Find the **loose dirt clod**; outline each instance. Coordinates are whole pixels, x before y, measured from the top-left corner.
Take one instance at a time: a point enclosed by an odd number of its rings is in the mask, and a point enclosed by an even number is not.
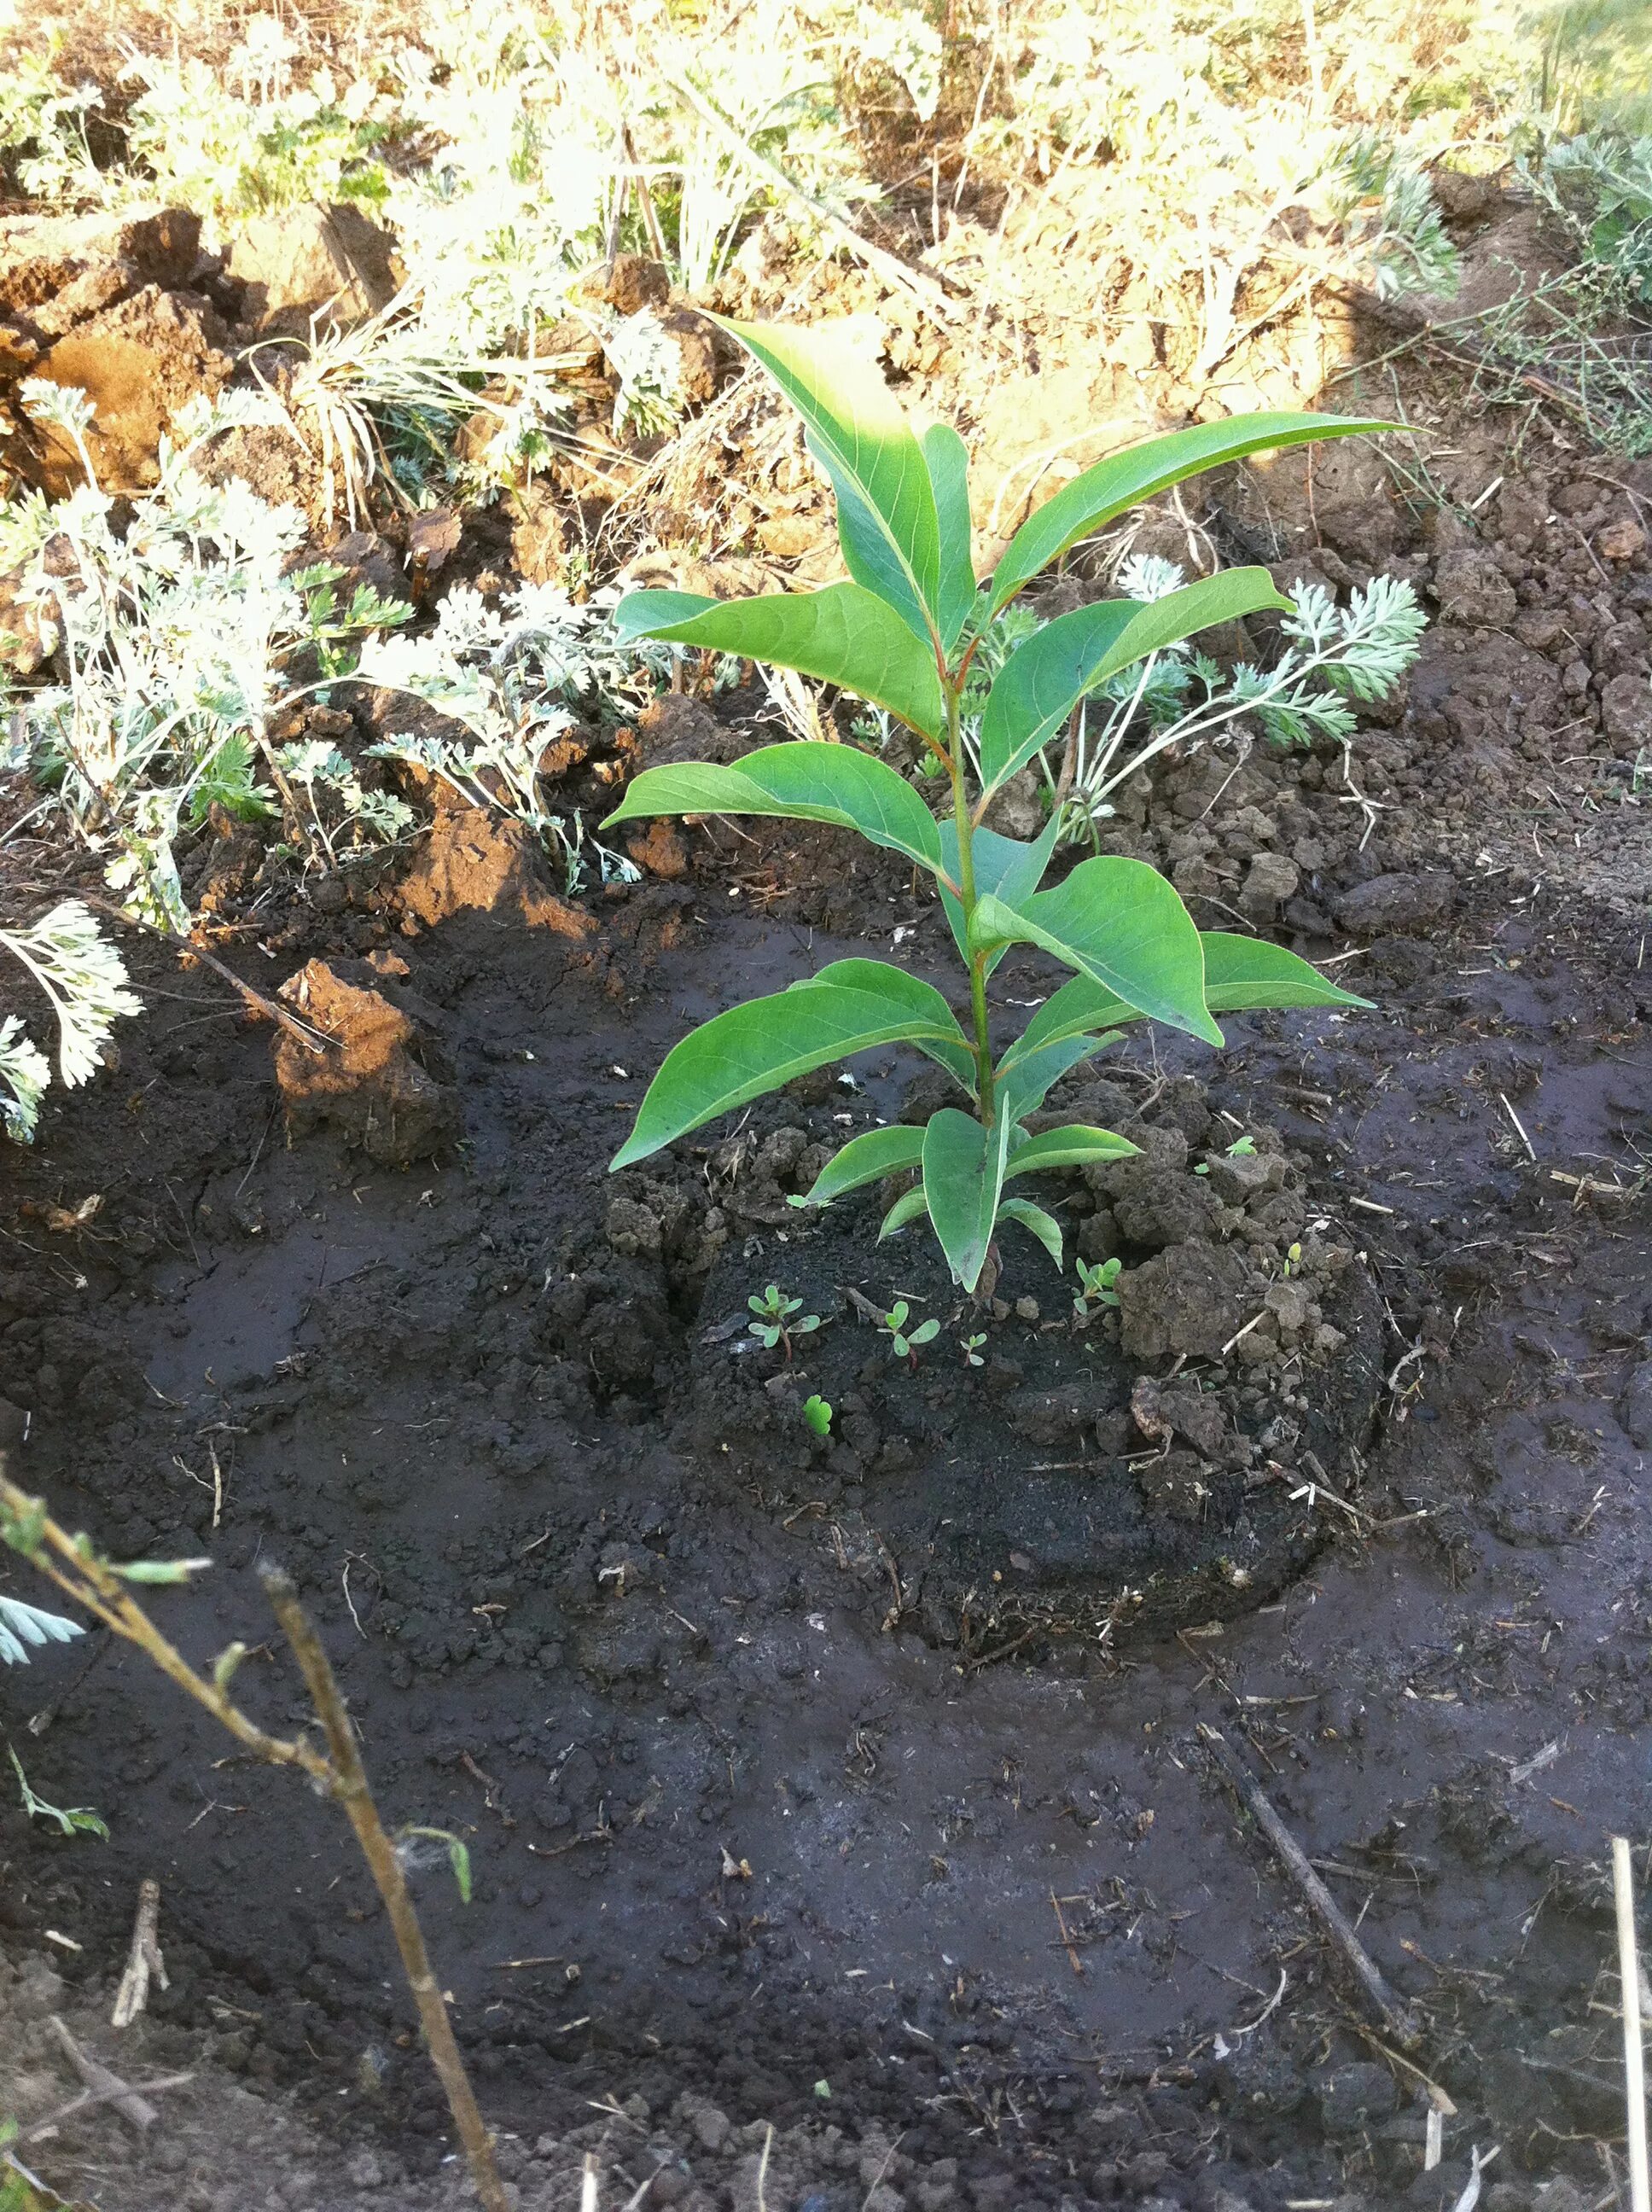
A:
[[[276,1073],[290,1138],[320,1126],[332,1127],[381,1165],[400,1166],[448,1151],[463,1133],[463,1118],[456,1095],[444,1079],[447,1062],[433,1022],[404,994],[398,1005],[366,979],[372,972],[362,964],[358,978],[349,974],[353,963],[331,966],[318,959],[288,981],[279,995],[331,1042],[326,1054],[314,1054],[282,1030],[275,1039]]]
[[[521,824],[470,806],[441,807],[402,885],[398,899],[404,916],[413,926],[430,927],[460,913],[475,912],[514,920],[576,941],[589,936],[595,927],[591,916],[550,892],[545,882],[544,863],[537,842]]]

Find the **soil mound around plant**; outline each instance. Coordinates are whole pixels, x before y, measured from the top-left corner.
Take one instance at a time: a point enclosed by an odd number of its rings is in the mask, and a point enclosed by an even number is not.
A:
[[[1197,1082],[1184,1079],[1144,1119],[1116,1085],[1090,1080],[1072,1100],[1077,1118],[1102,1121],[1143,1147],[1139,1158],[1043,1179],[1038,1196],[1068,1231],[1069,1255],[1122,1259],[1116,1305],[1075,1312],[1074,1282],[1016,1226],[1001,1230],[1002,1271],[990,1296],[972,1302],[957,1291],[932,1240],[914,1231],[879,1245],[880,1199],[847,1200],[815,1218],[787,1208],[831,1149],[794,1126],[726,1145],[710,1163],[720,1233],[695,1327],[694,1437],[704,1464],[740,1482],[779,1480],[884,1563],[899,1618],[911,1613],[932,1642],[974,1646],[1001,1623],[1060,1622],[1117,1639],[1133,1629],[1163,1633],[1268,1602],[1305,1566],[1327,1537],[1312,1487],[1357,1488],[1373,1419],[1382,1316],[1364,1266],[1325,1229],[1275,1131],[1253,1131],[1254,1155],[1193,1157],[1221,1131]],[[608,1242],[620,1251],[703,1254],[707,1224],[685,1240],[670,1194],[622,1193],[608,1208]],[[770,1349],[752,1333],[747,1300],[772,1279],[820,1324]],[[881,1322],[904,1299],[911,1329],[935,1319],[941,1332],[902,1359]],[[739,1228],[787,1221],[793,1224],[757,1270]],[[830,1405],[830,1432],[818,1436],[802,1410],[811,1396]]]
[[[224,264],[226,276],[242,289],[241,319],[261,336],[307,336],[314,324],[347,329],[385,308],[397,292],[399,273],[394,239],[356,207],[346,204],[303,206],[243,221],[230,241]]]

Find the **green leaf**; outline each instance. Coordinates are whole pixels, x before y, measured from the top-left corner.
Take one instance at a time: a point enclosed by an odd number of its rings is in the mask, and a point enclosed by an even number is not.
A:
[[[712,596],[671,589],[649,588],[631,592],[615,606],[610,620],[617,641],[628,644],[639,637],[657,635],[667,629],[691,621],[709,610],[726,604]]]
[[[1029,1066],[1055,1045],[1127,1024],[1143,1017],[1116,994],[1081,974],[1058,989],[1034,1015],[1022,1036],[1006,1049],[998,1072],[1000,1080],[1023,1066]]]
[[[1258,567],[1226,571],[1176,590],[1153,602],[1103,601],[1055,618],[1012,651],[993,684],[982,720],[979,747],[983,794],[992,793],[1014,775],[1054,736],[1084,696],[1124,669],[1202,629],[1267,608],[1289,611],[1291,603],[1278,592],[1266,569]]]
[[[1351,434],[1401,430],[1405,426],[1378,421],[1281,411],[1260,413],[1198,426],[1144,441],[1100,462],[1069,483],[1017,529],[994,574],[989,611],[994,614],[1054,558],[1121,514],[1198,473],[1254,453]]]
[[[802,1202],[809,1206],[823,1206],[849,1191],[900,1171],[920,1166],[924,1133],[920,1127],[900,1125],[868,1131],[845,1144],[823,1170]]]
[[[975,910],[971,939],[977,950],[1013,941],[1035,943],[1082,974],[1111,989],[1141,1013],[1219,1045],[1223,1037],[1205,1007],[1203,955],[1198,931],[1174,886],[1145,863],[1107,856],[1083,862],[1057,889],[1031,896],[1014,909],[992,895],[982,898]]]
[[[932,648],[919,642],[884,600],[852,581],[807,593],[771,595],[722,602],[672,592],[641,592],[622,602],[615,617],[629,636],[646,635],[791,667],[881,705],[914,728],[938,740],[944,723],[944,712]]]
[[[1060,824],[1059,813],[1053,817],[1037,839],[1029,843],[1006,837],[983,827],[973,831],[972,849],[977,896],[991,892],[1011,906],[1018,906],[1037,888],[1049,864]],[[959,865],[957,823],[950,817],[938,824],[944,877],[957,882]],[[962,905],[941,881],[941,899],[956,945],[967,963],[969,957]],[[989,957],[985,971],[989,977],[1004,955],[1001,950]]]
[[[921,1024],[909,1001],[895,992],[847,989],[817,981],[744,1003],[714,1018],[682,1040],[667,1055],[644,1097],[631,1136],[610,1163],[610,1172],[648,1157],[695,1127],[829,1061],[892,1042],[953,1041],[963,1035],[949,1012],[950,1033],[937,1022]]]
[[[1200,933],[1205,963],[1205,1001],[1212,1014],[1257,1009],[1336,1006],[1366,1009],[1372,1003],[1341,990],[1297,955],[1267,940],[1231,933]],[[999,1087],[1029,1082],[1065,1042],[1078,1042],[1141,1018],[1140,1012],[1117,994],[1081,975],[1060,988],[1034,1015],[1022,1036],[1006,1049],[996,1073]],[[1024,1100],[1016,1110],[1024,1115],[1038,1101]],[[1064,1068],[1057,1068],[1038,1096],[1042,1097]],[[1069,1065],[1085,1056],[1081,1048]]]
[[[871,990],[908,1005],[918,1024],[939,1028],[941,1035],[914,1036],[910,1042],[948,1072],[973,1100],[977,1095],[977,1057],[948,1002],[934,985],[894,964],[857,957],[828,963],[811,981],[853,989]]]
[[[922,450],[896,400],[841,324],[795,328],[773,324],[758,325],[713,317],[766,368],[805,420],[809,447],[830,477],[837,496],[839,533],[850,576],[893,610],[914,636],[926,646],[938,623],[940,598],[940,537],[935,496]]]
[[[915,789],[887,763],[852,746],[793,740],[757,750],[732,767],[689,762],[646,769],[635,777],[604,827],[654,815],[702,813],[760,815],[825,822],[856,830],[873,843],[900,853],[935,873],[942,868],[939,827]]]
[[[1012,1057],[1016,1048],[1006,1054],[998,1073],[994,1095],[997,1110],[1013,1122],[1023,1120],[1042,1104],[1054,1084],[1074,1066],[1106,1048],[1111,1039],[1081,1034],[1060,1039],[1020,1058]]]
[[[902,1229],[913,1220],[927,1213],[927,1199],[921,1184],[898,1198],[886,1213],[880,1225],[878,1241],[881,1243]]]
[[[1005,1163],[1005,1179],[1057,1168],[1121,1159],[1137,1154],[1139,1147],[1114,1133],[1089,1125],[1073,1124],[1041,1133],[1015,1147]]]
[[[1010,1125],[1001,1115],[990,1129],[957,1109],[943,1108],[932,1116],[924,1134],[922,1152],[923,1190],[929,1215],[956,1279],[968,1291],[974,1291],[987,1259],[1003,1183]]]
[[[920,434],[920,442],[930,477],[938,514],[940,556],[938,623],[942,644],[950,654],[975,604],[977,588],[973,563],[972,521],[968,485],[968,452],[963,440],[951,425],[934,424]]]
[[[1253,1009],[1335,1006],[1369,1010],[1373,1002],[1340,989],[1301,957],[1266,939],[1230,933],[1200,933],[1205,957],[1206,1003],[1214,1013]]]
[[[1059,1270],[1063,1265],[1061,1231],[1054,1218],[1045,1210],[1025,1200],[1012,1197],[1001,1201],[999,1218],[1014,1220],[1027,1229],[1040,1242]]]

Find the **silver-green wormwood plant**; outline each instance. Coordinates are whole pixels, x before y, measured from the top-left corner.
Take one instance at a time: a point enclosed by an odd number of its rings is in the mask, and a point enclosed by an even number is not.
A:
[[[754,750],[732,767],[690,763],[647,769],[634,780],[610,823],[665,814],[774,815],[845,825],[933,875],[969,980],[968,1026],[936,986],[899,966],[865,957],[836,961],[787,990],[730,1008],[681,1040],[659,1067],[613,1169],[643,1160],[697,1127],[834,1060],[895,1042],[915,1046],[953,1077],[961,1097],[918,1126],[882,1127],[850,1139],[823,1170],[804,1202],[817,1205],[903,1170],[921,1178],[884,1216],[883,1235],[926,1216],[958,1284],[976,1291],[1001,1219],[1019,1222],[1060,1262],[1060,1231],[1048,1212],[1005,1188],[1035,1171],[1125,1157],[1136,1148],[1112,1132],[1078,1124],[1029,1133],[1026,1124],[1059,1079],[1141,1018],[1222,1044],[1213,1014],[1247,1008],[1363,1006],[1291,952],[1260,939],[1199,930],[1169,881],[1134,859],[1093,857],[1043,890],[1060,816],[1034,842],[1010,840],[983,825],[994,796],[1064,726],[1077,703],[1123,670],[1202,629],[1264,610],[1292,611],[1261,567],[1225,571],[1151,601],[1105,600],[1056,617],[1023,639],[999,666],[978,720],[966,727],[964,690],[987,629],[1042,570],[1121,513],[1209,468],[1263,450],[1394,425],[1304,413],[1272,412],[1199,426],[1139,443],[1083,471],[1022,524],[990,578],[978,584],[973,564],[965,443],[950,426],[914,429],[877,375],[834,329],[723,324],[773,377],[805,421],[808,447],[833,483],[847,580],[814,592],[723,602],[685,592],[640,590],[616,610],[619,631],[780,665],[859,696],[913,730],[951,786],[951,813],[938,822],[916,789],[885,762],[848,744],[794,740]],[[1006,947],[1039,946],[1074,973],[996,1057],[989,1034],[987,984]]]

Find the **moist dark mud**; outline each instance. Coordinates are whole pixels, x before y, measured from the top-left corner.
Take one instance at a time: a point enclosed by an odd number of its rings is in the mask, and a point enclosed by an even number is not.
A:
[[[1102,1638],[1185,1626],[1263,1603],[1296,1575],[1325,1539],[1324,1523],[1303,1504],[1312,1467],[1335,1487],[1353,1485],[1375,1413],[1381,1310],[1352,1254],[1310,1231],[1303,1194],[1286,1190],[1282,1151],[1230,1162],[1219,1140],[1201,1178],[1189,1159],[1185,1127],[1229,1134],[1186,1079],[1172,1086],[1180,1119],[1144,1120],[1119,1085],[1094,1080],[1057,1105],[1115,1127],[1143,1146],[1137,1160],[1090,1173],[1045,1179],[1072,1251],[1131,1259],[1121,1313],[1099,1305],[1076,1317],[1073,1275],[1006,1226],[993,1294],[980,1303],[961,1297],[927,1237],[877,1243],[881,1201],[843,1202],[817,1227],[793,1213],[784,1238],[731,1236],[714,1261],[697,1318],[693,1439],[703,1464],[796,1497],[793,1508],[870,1565],[895,1614],[938,1644],[960,1644],[977,1662],[1006,1625],[1044,1624]],[[770,1349],[752,1337],[747,1306],[768,1269],[819,1327]],[[750,1143],[751,1181],[809,1180],[815,1151],[794,1127]],[[885,1318],[899,1300],[941,1334],[899,1357]],[[813,1395],[832,1407],[830,1432],[816,1436],[802,1409]],[[1185,1379],[1157,1382],[1143,1364],[1154,1369],[1204,1354]],[[787,1221],[781,1206],[759,1202],[759,1218]]]
[[[1516,2095],[1555,2026],[1591,2029],[1586,1991],[1606,1935],[1595,1832],[1616,1818],[1647,1694],[1613,1609],[1636,1601],[1637,1455],[1609,1413],[1645,1352],[1647,1242],[1637,1204],[1547,1180],[1556,1171],[1621,1185],[1645,1118],[1637,1026],[1623,1014],[1637,945],[1561,915],[1510,929],[1497,903],[1455,939],[1390,939],[1357,969],[1378,1015],[1254,1017],[1196,1077],[1127,1048],[1125,1096],[1278,1133],[1326,1242],[1364,1256],[1387,1332],[1364,1383],[1383,1430],[1361,1486],[1297,1500],[1316,1562],[1248,1622],[1119,1655],[1071,1604],[937,1621],[890,1523],[911,1469],[818,1466],[795,1435],[707,1430],[728,1398],[699,1338],[769,1279],[926,1289],[916,1251],[868,1248],[864,1220],[811,1229],[726,1213],[726,1241],[672,1257],[616,1250],[605,1162],[665,1044],[733,991],[841,950],[793,925],[699,913],[668,887],[610,903],[596,950],[475,914],[400,942],[408,981],[440,1022],[466,1129],[456,1158],[386,1171],[322,1133],[284,1143],[264,1029],[188,977],[126,1039],[122,1065],[25,1168],[3,1387],[32,1417],[19,1471],[118,1553],[210,1550],[219,1569],[164,1608],[192,1653],[263,1632],[253,1559],[285,1559],[324,1622],[389,1815],[465,1832],[478,1886],[464,1910],[433,1867],[420,1892],[489,2109],[525,2135],[574,2124],[582,2100],[620,2081],[661,2111],[694,2086],[736,2122],[819,2123],[821,2108],[901,2136],[891,2186],[947,2203],[1098,2203],[1238,2181],[1271,2203],[1355,2172],[1401,2188],[1421,2162],[1408,2089],[1381,2124],[1351,2120],[1350,2002],[1200,1754],[1198,1719],[1249,1732],[1285,1815],[1370,1906],[1362,1928],[1387,1970],[1430,2010],[1435,2064],[1470,2128],[1509,2134],[1511,2173],[1547,2174],[1562,2156]],[[328,2074],[361,2124],[443,2127],[390,1972],[383,1922],[325,1808],[243,1764],[131,1659],[97,1638],[5,1683],[36,1786],[112,1816],[110,1846],[58,1844],[7,1811],[9,1923],[73,1929],[70,1980],[121,1954],[138,1879],[162,1880],[174,1988],[157,2006],[258,2083]],[[853,1366],[835,1403],[883,1381],[888,1346],[845,1316],[802,1354]],[[239,1679],[272,1723],[297,1718],[297,1678],[268,1650]],[[1006,1336],[1036,1390],[1050,1343],[1012,1305]],[[907,1078],[891,1059],[843,1109],[897,1110]],[[1009,1260],[1002,1293],[1058,1301],[1037,1254]],[[1125,1407],[1142,1364],[1084,1332]],[[1546,2126],[1581,2097],[1572,2058],[1544,2081]],[[96,1191],[106,1207],[67,1236],[44,1212]],[[1512,1779],[1560,1726],[1575,1730],[1537,1782]],[[774,1127],[800,1127],[822,1108],[780,1100]],[[1285,1971],[1290,2000],[1242,2040]]]
[[[1342,750],[1198,756],[1127,796],[1104,842],[1165,866],[1207,926],[1273,928],[1378,1004],[1376,1014],[1236,1018],[1221,1058],[1142,1037],[1104,1065],[1082,1110],[1154,1133],[1156,1188],[1058,1187],[1069,1235],[1152,1289],[1182,1249],[1215,1256],[1277,1324],[1177,1352],[1162,1297],[1075,1334],[1043,1258],[1005,1239],[1004,1316],[956,1314],[915,1237],[875,1248],[870,1205],[805,1224],[788,1206],[811,1146],[917,1104],[895,1055],[790,1096],[619,1182],[604,1173],[650,1072],[692,1021],[851,948],[940,963],[944,933],[908,879],[833,838],[711,824],[649,838],[643,890],[570,905],[510,836],[448,813],[415,855],[305,884],[253,835],[203,833],[185,874],[261,989],[319,960],[417,1018],[442,1113],[406,1169],[366,1158],[355,1124],[284,1113],[268,1031],[200,970],[139,956],[149,1008],[90,1091],[52,1103],[35,1154],[7,1157],[0,1361],[16,1474],[118,1553],[211,1553],[213,1575],[155,1605],[192,1656],[268,1634],[252,1563],[282,1559],[322,1622],[388,1815],[465,1834],[477,1879],[466,1909],[433,1863],[419,1893],[482,2094],[532,2208],[568,2201],[582,2126],[623,2162],[637,2129],[671,2154],[655,2201],[744,2212],[766,2123],[783,2130],[767,2201],[820,2212],[1148,2203],[1220,2212],[1321,2199],[1449,2205],[1493,2142],[1491,2212],[1592,2203],[1619,2106],[1606,1836],[1648,1828],[1649,1070],[1643,895],[1652,874],[1637,763],[1649,713],[1648,479],[1533,432],[1509,470],[1507,419],[1464,423],[1432,374],[1404,368],[1411,416],[1442,418],[1432,502],[1362,462],[1276,463],[1223,486],[1207,522],[1221,544],[1348,590],[1372,563],[1412,575],[1440,617],[1403,698]],[[123,1959],[138,1881],[158,1877],[172,1985],[130,2049],[163,2063],[191,2050],[258,2089],[300,2084],[359,2164],[295,2179],[282,2203],[406,2205],[441,2185],[445,2126],[376,1905],[330,1810],[234,1755],[125,1653],[96,1635],[0,1682],[9,1737],[43,1795],[106,1814],[110,1844],[61,1839],[0,1806],[0,1914],[33,1993],[17,2011],[92,2005]],[[1441,2166],[1423,2173],[1429,2090],[1387,2049],[1205,1756],[1200,1723],[1229,1733],[1426,2027],[1416,2062],[1450,2101]],[[594,809],[615,762],[740,751],[747,701],[669,699],[633,733],[583,732],[567,788]],[[775,1279],[829,1322],[785,1359],[733,1352],[748,1295]],[[945,1321],[913,1373],[843,1286]],[[237,1680],[272,1726],[302,1718],[298,1679],[271,1643]],[[1224,1194],[1228,1127],[1250,1132],[1280,1184]],[[247,2198],[191,2172],[177,2201],[240,2212]],[[808,1383],[835,1406],[823,1444],[791,1410]],[[1180,523],[1151,517],[1140,549],[1187,554]],[[30,836],[13,848],[43,878],[57,858]]]

